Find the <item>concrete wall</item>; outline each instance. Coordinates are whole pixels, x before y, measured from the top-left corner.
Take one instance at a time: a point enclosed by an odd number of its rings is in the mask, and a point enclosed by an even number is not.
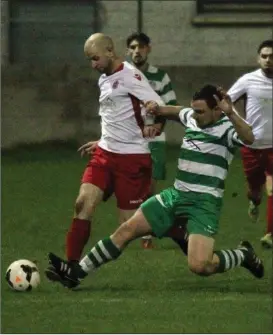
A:
[[[100,127],[97,115],[98,103],[97,74],[89,70],[88,66],[80,67],[76,64],[70,64],[55,68],[42,64],[38,65],[30,64],[26,67],[17,64],[2,68],[2,148],[8,148],[21,143],[42,142],[48,140],[60,139],[64,140],[75,139],[81,142],[88,139],[96,139],[100,134]],[[184,105],[188,104],[193,92],[205,83],[216,83],[228,88],[241,74],[255,67],[256,48],[260,41],[267,38],[272,38],[270,28],[197,28],[191,25],[191,19],[195,14],[195,1],[144,1],[144,30],[149,34],[153,41],[153,50],[151,56],[151,62],[156,65],[160,65],[166,68],[172,80],[180,103]],[[107,11],[107,20],[103,31],[113,37],[120,54],[124,55],[126,36],[137,29],[137,1],[103,1]],[[173,123],[169,123],[167,127],[167,137],[172,142],[179,143],[181,139],[181,127]],[[2,60],[6,58],[7,51],[2,45]]]
[[[8,46],[9,42],[8,38],[9,20],[8,5],[8,1],[1,1],[1,66],[5,66],[7,64],[8,58]]]
[[[3,80],[6,84],[2,86],[2,148],[8,148],[21,143],[42,142],[48,140],[60,139],[64,140],[73,139],[81,143],[87,140],[97,139],[100,134],[99,120],[97,116],[98,104],[97,76],[93,74],[90,78],[89,71],[71,67],[60,71],[54,70],[48,73],[34,68],[28,70],[29,78],[25,78],[25,71],[17,69],[4,74]],[[251,69],[247,67],[183,67],[165,67],[171,78],[180,104],[187,106],[193,93],[205,83],[215,83],[227,88],[242,74]],[[167,138],[171,143],[181,143],[182,127],[174,122],[169,122],[167,126]],[[40,73],[39,77],[31,77],[31,74]]]
[[[143,9],[144,13],[143,22],[143,31],[147,33],[151,38],[153,42],[153,51],[151,57],[151,61],[158,65],[205,66],[215,65],[230,66],[251,66],[255,65],[255,55],[256,49],[262,40],[272,38],[272,27],[204,27],[200,28],[192,25],[191,20],[196,14],[196,5],[195,1],[152,1],[143,1]],[[104,31],[112,36],[117,42],[118,51],[124,52],[126,36],[137,29],[137,7],[135,1],[102,1],[106,8],[108,13],[108,21],[104,29]]]
[[[192,25],[191,20],[196,14],[195,5],[195,1],[144,1],[144,30],[154,39],[154,45],[152,58],[155,63],[161,65],[181,65],[208,66],[212,65],[231,66],[251,66],[255,64],[255,55],[257,46],[264,40],[272,37],[272,27],[265,28],[223,27],[204,27],[200,28]]]

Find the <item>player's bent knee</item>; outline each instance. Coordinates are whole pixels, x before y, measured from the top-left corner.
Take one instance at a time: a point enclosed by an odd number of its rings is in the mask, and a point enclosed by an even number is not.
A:
[[[75,204],[75,212],[77,215],[80,214],[84,206],[84,200],[83,198],[79,196],[76,201]]]
[[[196,261],[188,261],[188,264],[190,271],[196,274],[201,276],[205,276],[209,275],[209,274],[207,270],[207,262],[204,260],[199,260],[201,261],[194,260]]]

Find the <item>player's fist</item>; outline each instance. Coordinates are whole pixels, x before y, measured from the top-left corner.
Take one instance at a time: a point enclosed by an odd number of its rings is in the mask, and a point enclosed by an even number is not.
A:
[[[149,101],[144,104],[144,108],[145,107],[147,113],[153,115],[159,115],[159,105],[154,101]]]

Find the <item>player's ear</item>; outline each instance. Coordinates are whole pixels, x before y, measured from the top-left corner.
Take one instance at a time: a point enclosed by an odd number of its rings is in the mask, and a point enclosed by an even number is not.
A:
[[[107,47],[107,50],[106,55],[110,58],[111,58],[115,55],[114,54],[113,48],[109,47]]]
[[[151,52],[152,48],[151,49],[151,44],[148,45],[148,49],[147,53],[149,54]]]

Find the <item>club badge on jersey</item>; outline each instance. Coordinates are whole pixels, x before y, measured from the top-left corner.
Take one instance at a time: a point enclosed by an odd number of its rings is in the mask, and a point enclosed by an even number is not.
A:
[[[135,75],[134,73],[134,78],[138,79],[140,82],[142,80],[141,76],[137,73]]]

